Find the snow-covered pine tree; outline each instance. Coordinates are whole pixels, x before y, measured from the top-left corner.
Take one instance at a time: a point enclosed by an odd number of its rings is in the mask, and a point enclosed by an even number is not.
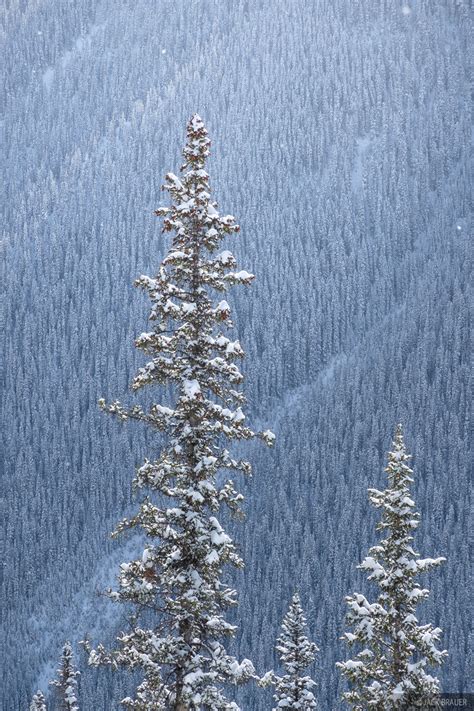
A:
[[[254,674],[253,665],[247,659],[240,663],[225,651],[224,640],[233,635],[236,628],[225,619],[225,611],[236,604],[236,593],[220,580],[223,565],[241,567],[243,563],[231,538],[225,533],[217,517],[222,505],[238,516],[243,496],[235,490],[233,480],[223,481],[216,473],[224,469],[250,474],[250,463],[231,457],[224,440],[248,440],[257,436],[270,445],[275,437],[270,431],[256,433],[247,427],[241,406],[246,400],[238,388],[243,377],[235,361],[244,356],[240,343],[227,337],[223,331],[232,325],[227,300],[213,301],[214,292],[224,292],[233,284],[250,285],[254,275],[236,269],[236,261],[229,250],[217,251],[223,239],[239,230],[232,215],[220,216],[210,195],[209,178],[205,168],[210,146],[207,130],[199,116],[194,115],[188,123],[181,179],[169,172],[163,189],[170,193],[172,205],[155,211],[164,219],[163,231],[173,233],[171,248],[154,278],[142,275],[135,284],[147,291],[152,303],[150,318],[154,329],[139,336],[135,344],[152,358],[137,374],[132,386],[135,391],[146,385],[171,386],[174,405],[153,404],[146,411],[137,405],[127,410],[118,401],[101,407],[122,420],[135,419],[164,434],[166,443],[158,459],[146,462],[137,470],[133,487],[150,491],[133,518],[121,521],[114,535],[131,528],[143,531],[149,539],[141,557],[121,566],[118,591],[109,593],[115,601],[132,604],[136,613],[130,630],[120,635],[118,648],[108,653],[102,645],[91,651],[89,660],[94,666],[103,663],[141,671],[142,680],[134,697],[121,701],[128,708],[188,710],[197,709],[237,709],[236,704],[227,700],[223,684],[247,682]],[[164,497],[171,499],[171,506],[163,507]]]
[[[306,635],[306,621],[300,601],[299,595],[295,593],[292,599],[288,611],[283,619],[281,633],[277,640],[276,650],[279,654],[281,663],[286,673],[282,676],[278,676],[272,671],[268,672],[260,682],[262,686],[274,685],[275,689],[274,699],[277,703],[273,710],[283,709],[305,711],[317,708],[316,700],[312,690],[316,683],[305,673],[307,669],[314,661],[316,654],[319,650],[315,643],[311,642]]]
[[[343,694],[344,700],[357,711],[369,708],[387,711],[434,699],[439,689],[439,681],[426,672],[426,667],[440,665],[448,653],[438,650],[436,644],[440,640],[441,630],[429,624],[419,625],[415,613],[418,603],[427,598],[429,591],[418,586],[417,576],[444,562],[444,558],[420,559],[412,547],[412,534],[419,524],[419,515],[414,509],[415,505],[410,495],[411,471],[407,463],[411,457],[406,452],[401,425],[397,425],[392,451],[388,455],[388,465],[385,470],[388,476],[388,488],[382,492],[369,488],[369,499],[374,506],[382,510],[382,518],[376,530],[386,532],[386,537],[369,551],[369,556],[357,567],[369,572],[368,579],[376,583],[381,591],[376,603],[369,603],[365,596],[356,593],[346,598],[349,607],[348,622],[354,631],[345,633],[343,638],[349,645],[360,644],[363,648],[354,659],[337,664],[350,683],[351,690]]]
[[[45,698],[42,692],[38,690],[33,696],[32,700],[30,704],[29,711],[47,711],[46,703]]]
[[[65,711],[79,711],[77,696],[77,678],[81,673],[75,669],[74,664],[72,646],[70,642],[66,641],[63,647],[61,658],[60,666],[57,672],[58,678],[50,682],[51,686],[55,687],[59,702],[59,708]]]

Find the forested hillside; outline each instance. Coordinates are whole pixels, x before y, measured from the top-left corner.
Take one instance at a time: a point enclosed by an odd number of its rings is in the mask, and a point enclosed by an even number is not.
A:
[[[469,301],[472,297],[468,68],[472,15],[464,0],[141,0],[119,3],[108,0],[11,0],[1,5],[3,183],[2,260],[2,461],[0,603],[0,708],[23,711],[37,687],[46,692],[66,640],[112,636],[122,614],[96,593],[113,583],[119,561],[136,555],[138,540],[110,542],[108,533],[130,508],[133,467],[158,450],[158,443],[133,425],[121,426],[100,414],[97,399],[134,401],[128,386],[143,357],[133,349],[133,338],[146,329],[148,303],[131,285],[138,275],[155,272],[169,245],[153,212],[165,200],[160,188],[165,172],[178,172],[186,122],[196,110],[203,117],[212,139],[211,184],[223,213],[235,214],[242,232],[228,241],[243,267],[257,275],[253,287],[229,296],[237,333],[244,348],[249,423],[272,428],[278,438],[272,451],[246,446],[255,476],[241,487],[246,496],[246,522],[231,527],[247,566],[234,580],[239,592],[237,654],[250,657],[261,674],[277,664],[273,646],[293,593],[298,588],[312,638],[320,649],[312,675],[320,684],[315,693],[322,709],[339,709],[342,684],[334,662],[343,658],[344,596],[356,589],[370,591],[356,566],[374,542],[376,517],[367,500],[367,486],[384,487],[384,461],[396,423],[402,422],[415,473],[414,498],[423,517],[415,543],[422,556],[445,556],[448,563],[429,577],[430,596],[421,616],[442,627],[449,657],[439,675],[445,692],[469,689],[468,515],[470,503]],[[126,678],[88,669],[75,646],[83,673],[79,685],[83,711],[115,710],[126,686]],[[270,709],[271,693],[250,686],[239,694],[243,710]]]

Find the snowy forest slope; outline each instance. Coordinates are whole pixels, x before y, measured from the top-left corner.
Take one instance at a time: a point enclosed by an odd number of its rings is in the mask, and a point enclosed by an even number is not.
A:
[[[471,210],[468,147],[470,136],[467,83],[470,20],[467,2],[300,0],[139,0],[133,3],[51,0],[16,0],[0,8],[2,63],[7,69],[2,96],[4,159],[1,168],[5,191],[1,242],[4,295],[1,538],[5,548],[0,569],[2,709],[20,711],[59,655],[64,639],[113,632],[114,616],[94,593],[112,579],[122,544],[111,544],[107,535],[129,506],[133,466],[158,446],[135,426],[120,427],[98,412],[97,398],[124,398],[139,357],[133,350],[133,337],[145,328],[148,305],[130,286],[137,275],[155,271],[167,248],[152,210],[161,203],[160,185],[165,172],[178,169],[186,119],[197,110],[207,124],[214,145],[209,174],[222,210],[236,215],[242,230],[233,248],[242,266],[258,275],[253,288],[231,296],[239,337],[247,353],[245,389],[253,418],[274,429],[279,439],[271,454],[248,448],[255,476],[245,487],[247,520],[234,531],[247,567],[235,580],[240,592],[238,648],[263,672],[274,663],[273,643],[295,585],[299,588],[312,634],[322,651],[316,669],[322,708],[338,708],[339,680],[333,663],[344,654],[337,640],[343,628],[344,595],[364,585],[355,568],[374,539],[375,516],[367,502],[367,486],[383,486],[382,461],[396,422],[403,421],[408,448],[414,455],[416,501],[423,515],[417,546],[423,555],[446,555],[448,563],[428,581],[433,593],[422,614],[443,627],[450,656],[441,674],[444,690],[467,689],[469,616],[467,531],[469,504],[469,286],[472,273],[468,245]],[[83,709],[116,708],[121,691],[105,674],[82,675]],[[243,709],[268,709],[266,694],[250,688],[241,694]]]

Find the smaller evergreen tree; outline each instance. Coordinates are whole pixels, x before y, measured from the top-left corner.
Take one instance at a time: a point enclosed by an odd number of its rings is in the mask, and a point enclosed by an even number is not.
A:
[[[64,711],[79,711],[77,696],[77,678],[81,673],[74,668],[73,654],[71,644],[68,640],[63,647],[60,667],[57,671],[58,678],[50,682],[50,685],[55,687],[60,700],[60,708]]]
[[[32,700],[30,704],[29,711],[47,711],[46,703],[45,698],[42,692],[38,690],[33,696]]]
[[[295,593],[282,623],[281,633],[277,640],[277,644],[275,648],[279,654],[282,665],[286,673],[282,676],[278,676],[272,671],[268,672],[260,681],[261,686],[273,685],[275,689],[274,699],[277,703],[273,710],[288,709],[306,711],[317,708],[316,699],[311,690],[316,684],[305,672],[314,661],[316,654],[319,650],[315,643],[311,642],[306,635],[306,621],[300,601],[299,595]]]
[[[381,590],[377,602],[370,604],[364,595],[356,593],[346,598],[349,609],[347,619],[353,630],[344,634],[343,639],[351,646],[358,643],[364,647],[356,657],[337,665],[351,684],[351,690],[343,694],[343,699],[356,711],[372,708],[382,711],[390,711],[411,705],[433,701],[439,689],[439,681],[425,671],[427,665],[441,665],[448,652],[437,650],[436,643],[440,640],[441,630],[429,624],[419,625],[415,613],[417,604],[428,597],[429,591],[419,587],[416,581],[417,576],[441,564],[445,558],[419,559],[412,547],[412,534],[419,524],[419,514],[414,511],[414,503],[410,496],[411,470],[407,464],[410,458],[405,449],[401,426],[398,425],[386,468],[389,484],[384,492],[369,488],[369,498],[374,507],[382,509],[382,518],[376,529],[387,533],[379,545],[372,547],[359,568],[369,572],[368,579],[375,582]]]

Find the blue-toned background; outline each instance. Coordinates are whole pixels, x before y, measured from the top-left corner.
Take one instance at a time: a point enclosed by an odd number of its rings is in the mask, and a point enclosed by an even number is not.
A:
[[[195,110],[204,118],[213,142],[209,172],[221,210],[237,215],[242,233],[228,241],[244,268],[257,274],[254,287],[230,295],[239,336],[245,349],[249,420],[272,428],[279,438],[272,452],[253,444],[246,452],[254,465],[254,478],[245,486],[247,521],[231,526],[247,565],[234,579],[240,593],[238,648],[262,673],[274,664],[273,644],[294,587],[300,591],[312,635],[321,650],[314,670],[322,710],[339,708],[340,680],[333,663],[347,653],[337,640],[344,628],[344,595],[355,589],[370,590],[355,567],[375,539],[376,514],[367,502],[367,486],[384,487],[383,462],[396,422],[403,421],[407,446],[414,456],[414,495],[423,517],[416,545],[422,556],[445,555],[449,561],[429,578],[430,596],[419,617],[441,625],[450,656],[441,674],[444,691],[467,690],[469,611],[467,534],[469,498],[469,231],[470,205],[468,71],[470,11],[463,0],[124,0],[19,0],[1,3],[1,55],[6,78],[2,88],[3,176],[6,187],[1,228],[3,336],[3,452],[0,531],[5,548],[0,567],[0,707],[6,711],[25,711],[33,691],[52,677],[64,640],[113,636],[121,614],[96,593],[113,582],[117,565],[140,548],[137,539],[109,542],[108,534],[130,506],[133,467],[159,446],[137,426],[122,426],[98,412],[98,397],[132,399],[126,390],[141,356],[133,351],[133,337],[145,329],[149,303],[131,287],[135,276],[155,271],[167,248],[152,210],[160,205],[163,174],[179,168],[186,121]],[[127,679],[84,670],[84,657],[75,646],[82,669],[82,711],[116,710]],[[271,696],[248,686],[239,696],[244,711],[270,709]]]

